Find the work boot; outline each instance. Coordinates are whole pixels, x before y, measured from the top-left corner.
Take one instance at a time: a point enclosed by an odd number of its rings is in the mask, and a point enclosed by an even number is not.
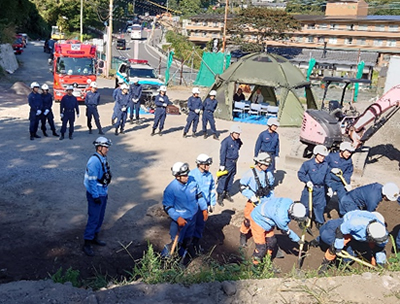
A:
[[[328,270],[328,268],[331,263],[331,261],[330,261],[325,258],[324,258],[318,270],[318,275],[325,275],[327,270]]]
[[[116,128],[115,131],[115,135],[118,136],[118,128]]]
[[[72,134],[69,134],[69,139],[72,140],[73,138]]]
[[[184,132],[183,134],[183,138],[187,138],[187,133]]]
[[[223,201],[224,199],[224,194],[222,193],[218,193],[217,196],[217,202],[222,208],[224,205]]]
[[[134,122],[133,118],[130,119],[130,124],[133,124]]]
[[[64,133],[60,133],[62,134],[60,135],[59,140],[63,140],[64,138]]]
[[[98,134],[100,135],[104,135],[105,133],[101,130],[100,129]]]
[[[47,135],[46,131],[42,130],[43,134],[44,137],[48,137],[48,133]]]
[[[90,240],[85,240],[83,247],[83,251],[84,251],[86,255],[90,256],[94,256],[94,252],[92,247],[91,242]]]
[[[34,138],[42,138],[40,136],[35,133],[34,132],[34,136],[33,134]]]
[[[188,250],[192,257],[196,256],[200,256],[203,252],[203,250],[200,244],[199,245],[200,239],[196,237],[194,237],[192,243],[192,247],[193,245],[194,252],[191,251],[190,248]]]
[[[313,247],[317,247],[321,244],[320,243],[318,238],[317,238],[313,239],[313,240],[309,242],[309,245]]]
[[[163,129],[160,129],[158,135],[161,136],[163,135],[162,130]]]
[[[193,138],[196,138],[197,136],[195,132],[193,132],[192,135]]]
[[[100,246],[106,246],[106,243],[98,238],[98,234],[95,234],[95,236],[93,240],[92,239],[92,244]]]
[[[151,136],[154,136],[155,134],[155,130],[157,130],[153,128],[152,131]]]
[[[30,140],[34,140],[34,133],[30,133]]]
[[[207,132],[204,132],[203,134],[203,138],[206,139],[207,139],[208,135],[207,137]]]
[[[240,246],[243,247],[247,247],[247,235],[243,233],[240,233]]]
[[[140,125],[141,123],[140,118],[137,118],[136,120],[136,124]]]
[[[92,134],[92,130],[90,128],[89,130],[89,134]]]
[[[213,139],[218,140],[220,139],[218,137],[215,133],[213,136]]]
[[[229,193],[226,191],[224,197],[226,199],[230,202],[234,202],[234,201]]]
[[[125,134],[125,133],[124,129],[121,129],[120,132],[121,134]]]
[[[284,258],[285,256],[285,254],[283,250],[279,248],[279,245],[276,252],[275,258]]]
[[[58,135],[54,129],[52,132],[52,135],[58,137],[59,135],[59,133]]]

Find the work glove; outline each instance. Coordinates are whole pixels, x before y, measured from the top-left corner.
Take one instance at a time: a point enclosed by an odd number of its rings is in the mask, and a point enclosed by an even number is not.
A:
[[[309,180],[306,184],[307,187],[312,190],[313,188],[313,183],[310,181]]]
[[[279,162],[280,159],[277,155],[275,158],[275,164],[276,166]]]
[[[224,171],[225,170],[225,166],[220,166],[219,169],[219,171]]]
[[[124,112],[128,109],[126,108],[125,106],[121,108],[121,111]]]
[[[139,99],[136,99],[132,98],[132,101],[135,103],[137,103]]]
[[[344,187],[347,192],[348,190],[348,192],[352,190],[352,186],[349,184]]]
[[[333,189],[332,188],[328,188],[327,195],[327,197],[328,195],[331,199],[333,195]]]
[[[100,205],[101,204],[101,200],[98,196],[97,198],[94,198],[94,203]]]
[[[78,112],[77,116],[79,119],[80,114]]]
[[[44,111],[44,115],[47,115],[49,113],[49,109],[47,109]]]
[[[64,115],[62,112],[60,115],[61,120],[62,118],[63,120]]]
[[[163,107],[167,107],[167,103],[163,103]]]
[[[208,210],[203,210],[202,213],[203,213],[203,217],[204,221],[207,221],[208,217]]]
[[[193,111],[197,114],[199,114],[200,113],[200,109],[196,109]]]
[[[36,116],[38,116],[43,112],[41,110],[37,110],[36,112]]]
[[[180,227],[181,227],[185,226],[187,222],[184,218],[180,217],[178,217],[177,222]]]
[[[252,203],[257,203],[258,201],[258,199],[254,194],[250,199]]]

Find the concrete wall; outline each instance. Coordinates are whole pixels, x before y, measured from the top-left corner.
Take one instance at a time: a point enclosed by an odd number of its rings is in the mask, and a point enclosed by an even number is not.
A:
[[[5,70],[12,73],[19,68],[18,67],[18,63],[11,45],[9,44],[1,44],[0,47],[0,66]]]

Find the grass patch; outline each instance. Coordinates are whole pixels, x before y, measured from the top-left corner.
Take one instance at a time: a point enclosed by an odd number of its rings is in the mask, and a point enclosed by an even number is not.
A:
[[[79,270],[73,270],[72,267],[68,268],[64,273],[62,267],[60,267],[57,271],[57,272],[52,275],[49,274],[50,278],[56,283],[60,283],[63,284],[67,282],[71,282],[74,287],[81,287],[82,283],[80,279],[80,274]]]

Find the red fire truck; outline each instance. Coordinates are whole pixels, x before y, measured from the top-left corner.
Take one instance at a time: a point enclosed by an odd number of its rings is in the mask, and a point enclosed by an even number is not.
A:
[[[52,67],[54,78],[54,84],[53,88],[55,101],[60,101],[62,97],[66,94],[65,90],[68,85],[72,85],[74,88],[73,95],[77,97],[78,101],[84,101],[86,94],[90,89],[90,83],[96,80],[95,62],[96,54],[96,46],[88,44],[83,44],[76,40],[58,41],[54,47],[54,57]]]

